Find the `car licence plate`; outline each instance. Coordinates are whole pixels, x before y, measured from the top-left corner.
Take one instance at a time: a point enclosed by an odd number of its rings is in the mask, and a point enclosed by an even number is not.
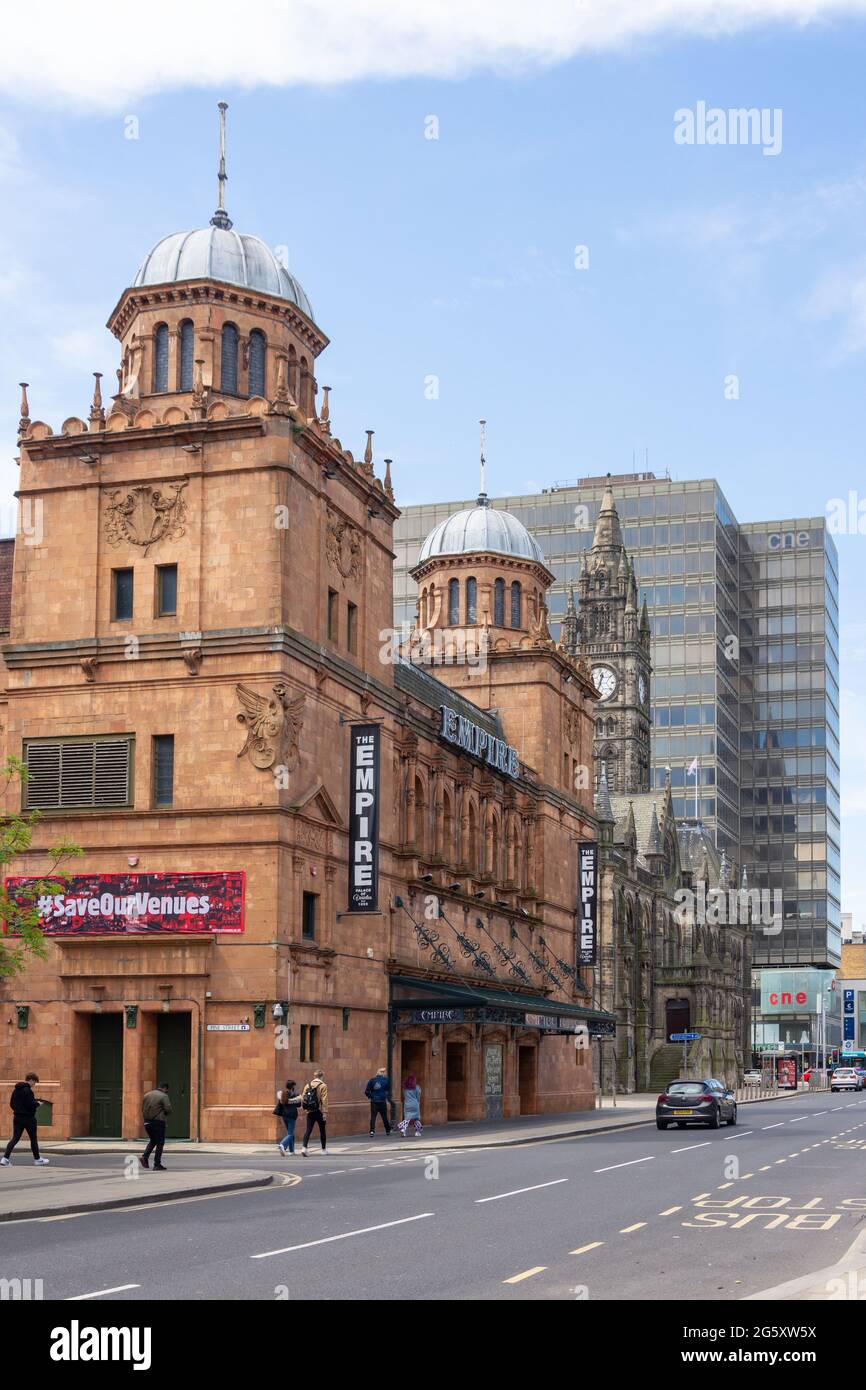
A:
[[[686,1109],[677,1109],[672,1112],[676,1116],[688,1116],[694,1113],[690,1110]]]

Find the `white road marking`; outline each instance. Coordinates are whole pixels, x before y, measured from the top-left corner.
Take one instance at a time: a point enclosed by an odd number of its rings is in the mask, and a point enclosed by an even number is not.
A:
[[[754,1131],[739,1131],[735,1134],[726,1136],[731,1140],[740,1138],[741,1137],[745,1137],[754,1133]]]
[[[112,1293],[134,1289],[142,1287],[136,1283],[131,1283],[124,1285],[100,1290],[89,1293],[69,1297],[65,1301],[82,1301],[103,1296]]]
[[[704,1141],[701,1143],[693,1144],[670,1151],[673,1154],[679,1153],[702,1147],[709,1146],[711,1141]]]
[[[568,1182],[568,1177],[545,1183],[511,1191],[505,1193],[479,1199],[475,1199],[475,1204],[482,1204],[506,1198],[513,1196],[563,1183]]]
[[[418,1215],[367,1228],[363,1228],[345,1233],[292,1246],[252,1255],[250,1258],[258,1259],[291,1252],[338,1241],[352,1237],[394,1227],[423,1219],[432,1218],[435,1213],[424,1213]]]
[[[811,1117],[807,1115],[795,1118],[789,1121],[793,1123],[799,1122]]]
[[[659,1213],[660,1216],[665,1216],[673,1214],[683,1209],[678,1205],[669,1208]]]
[[[654,1159],[655,1155],[651,1155],[644,1158],[634,1160],[599,1169],[593,1172],[600,1173],[640,1163]]]
[[[768,1125],[762,1127],[763,1130],[771,1129],[776,1127],[780,1127],[786,1122],[776,1122],[776,1123]]]

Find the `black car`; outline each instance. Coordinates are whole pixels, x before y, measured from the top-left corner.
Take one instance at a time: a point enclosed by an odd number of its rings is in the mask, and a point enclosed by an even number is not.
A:
[[[723,1120],[730,1126],[737,1124],[737,1107],[734,1093],[717,1079],[700,1080],[678,1080],[670,1083],[666,1091],[658,1097],[656,1109],[657,1128],[666,1130],[670,1124],[676,1124],[680,1128],[685,1128],[687,1124],[700,1123],[717,1130]]]

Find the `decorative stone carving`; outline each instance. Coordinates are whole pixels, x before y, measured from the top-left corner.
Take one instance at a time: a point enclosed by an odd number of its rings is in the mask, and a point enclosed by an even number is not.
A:
[[[352,524],[329,509],[327,520],[326,550],[330,563],[344,579],[358,580],[361,572],[361,534]]]
[[[288,699],[288,689],[282,682],[273,685],[271,695],[263,695],[242,684],[236,686],[237,697],[242,708],[236,719],[247,728],[247,740],[237,757],[248,756],[255,767],[264,770],[278,762],[292,772],[297,766],[300,754],[298,741],[303,724],[302,715],[306,697],[302,694],[293,700]]]
[[[85,678],[88,683],[94,683],[97,668],[99,663],[97,657],[81,657],[80,662]]]
[[[203,657],[202,651],[200,647],[186,648],[182,650],[182,656],[190,676],[196,676],[199,672]]]
[[[183,491],[187,486],[187,480],[166,484],[165,489],[144,485],[137,486],[125,493],[120,488],[109,491],[109,503],[106,516],[106,539],[110,545],[117,546],[125,542],[142,548],[146,557],[151,547],[163,540],[179,538],[185,534],[186,508]]]

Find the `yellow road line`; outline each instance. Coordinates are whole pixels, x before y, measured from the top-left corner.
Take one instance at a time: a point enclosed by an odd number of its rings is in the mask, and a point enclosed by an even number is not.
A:
[[[523,1272],[502,1281],[505,1284],[516,1284],[537,1274],[544,1271],[547,1267],[537,1266]]]
[[[628,1227],[620,1229],[620,1234],[630,1233],[646,1226],[647,1222],[639,1222]]]
[[[673,1206],[659,1213],[660,1216],[665,1216],[673,1214],[683,1209],[681,1206]]]
[[[600,1241],[594,1241],[569,1252],[575,1255],[588,1252],[603,1245],[605,1243]]]

